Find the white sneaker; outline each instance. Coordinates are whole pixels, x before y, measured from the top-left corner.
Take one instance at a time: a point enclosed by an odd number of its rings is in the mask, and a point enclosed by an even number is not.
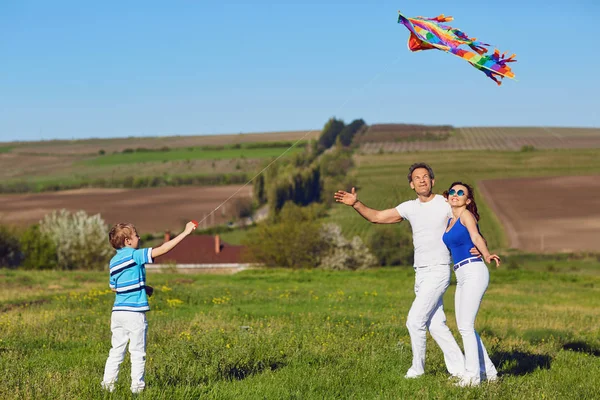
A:
[[[109,392],[110,393],[114,392],[115,388],[115,383],[113,382],[106,382],[102,381],[101,384],[102,389],[103,389]]]
[[[414,379],[418,378],[424,374],[419,374],[415,373],[412,369],[409,369],[405,375],[404,378],[407,379]]]
[[[455,386],[462,387],[469,387],[478,386],[479,384],[479,382],[472,378],[468,378],[462,377],[455,385]]]

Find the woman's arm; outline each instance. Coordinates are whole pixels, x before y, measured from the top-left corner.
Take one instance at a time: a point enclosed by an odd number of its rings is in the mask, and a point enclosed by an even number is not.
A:
[[[500,264],[500,258],[495,254],[490,254],[490,251],[488,250],[486,242],[479,232],[477,226],[477,222],[474,216],[466,209],[462,214],[460,218],[461,222],[467,229],[469,233],[471,239],[486,261],[486,262],[490,263],[495,260],[497,268]]]

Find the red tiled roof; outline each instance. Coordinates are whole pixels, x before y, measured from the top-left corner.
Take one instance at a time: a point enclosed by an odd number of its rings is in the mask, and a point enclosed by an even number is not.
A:
[[[217,237],[208,235],[191,235],[186,238],[167,254],[155,258],[153,263],[162,264],[167,264],[171,263],[180,264],[212,264],[243,263],[241,254],[246,246],[241,246],[231,245],[220,241],[220,252],[216,254],[216,243]]]

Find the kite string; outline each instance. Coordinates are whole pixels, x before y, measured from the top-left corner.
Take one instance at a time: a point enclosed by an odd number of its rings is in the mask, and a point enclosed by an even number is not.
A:
[[[230,200],[245,187],[253,181],[287,153],[310,134],[317,131],[313,129],[307,132],[281,154],[273,160],[259,172],[241,187],[237,189],[237,190],[202,219],[198,223],[199,226],[203,222],[219,209]],[[399,55],[395,60],[386,64],[383,69],[367,82],[360,90],[363,91],[369,87],[376,80],[392,65],[396,63],[400,59]],[[357,90],[355,89],[342,104],[338,107],[334,113],[334,116],[341,111],[356,95]]]

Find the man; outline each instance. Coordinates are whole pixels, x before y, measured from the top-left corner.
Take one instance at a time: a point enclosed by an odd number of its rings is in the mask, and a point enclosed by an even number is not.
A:
[[[450,283],[450,254],[442,239],[448,221],[452,216],[451,209],[444,197],[433,193],[434,174],[430,166],[424,163],[418,163],[411,166],[407,177],[411,188],[417,193],[417,199],[406,201],[393,208],[379,211],[368,207],[358,199],[355,188],[349,193],[341,190],[333,194],[336,201],[353,207],[357,212],[371,223],[384,224],[398,223],[406,219],[410,222],[413,234],[415,283],[414,289],[416,297],[410,309],[406,324],[410,335],[413,354],[412,364],[404,378],[417,378],[424,373],[426,347],[426,330],[428,330],[443,352],[446,366],[452,376],[460,377],[464,371],[464,356],[446,324],[446,319],[443,309],[443,296]]]

